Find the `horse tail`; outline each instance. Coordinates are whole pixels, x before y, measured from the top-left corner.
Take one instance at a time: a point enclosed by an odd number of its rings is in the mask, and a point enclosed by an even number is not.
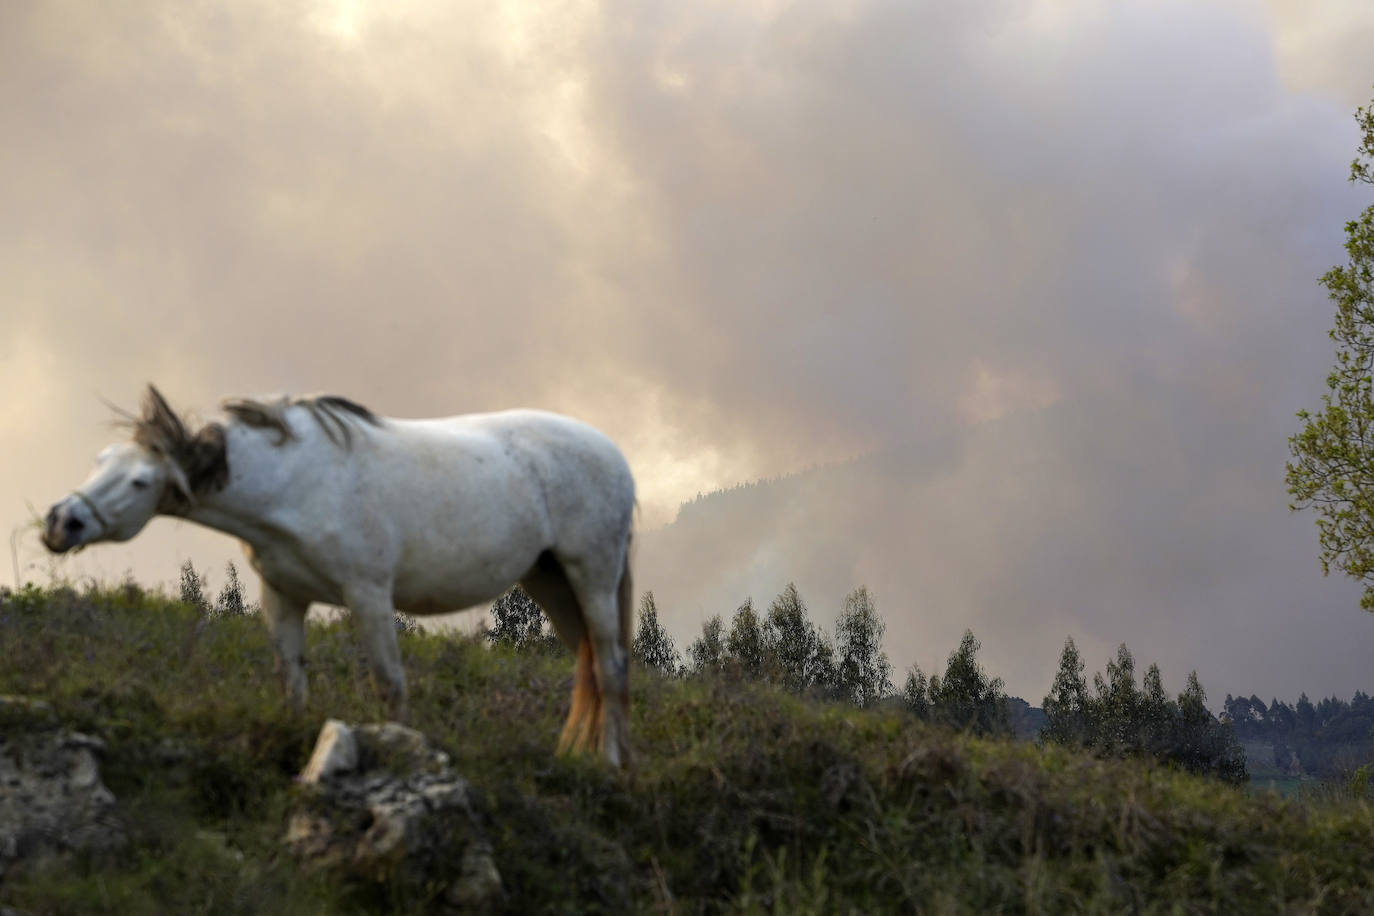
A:
[[[627,536],[625,555],[622,572],[618,588],[618,605],[621,645],[628,657],[632,645],[634,623],[633,602],[633,579],[631,565],[631,546],[633,534]]]
[[[621,647],[624,653],[624,658],[619,696],[602,698],[611,703],[616,711],[613,715],[618,720],[617,737],[620,766],[631,767],[633,759],[628,738],[630,700],[629,689],[630,656],[632,644],[634,620],[633,602],[634,596],[630,548],[633,535],[628,535],[623,566],[617,593]]]
[[[618,688],[608,695],[603,695],[595,669],[612,660],[600,657],[594,647],[595,639],[584,616],[584,627],[578,647],[570,711],[558,743],[559,753],[578,753],[591,751],[599,747],[606,753],[608,737],[615,742],[616,757],[622,766],[629,765],[630,753],[627,734],[629,701],[628,690],[629,659],[633,629],[633,587],[628,536],[616,597],[619,627],[617,635],[623,655]],[[607,734],[608,711],[611,724],[611,735]]]

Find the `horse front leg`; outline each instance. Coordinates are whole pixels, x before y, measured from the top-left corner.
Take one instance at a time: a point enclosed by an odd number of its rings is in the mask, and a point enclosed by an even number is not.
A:
[[[370,664],[374,682],[386,705],[389,718],[402,724],[408,720],[408,702],[406,682],[398,645],[390,587],[365,586],[347,589],[345,593],[346,602],[356,621]]]
[[[307,684],[304,666],[305,633],[304,626],[307,605],[287,597],[263,580],[262,587],[262,609],[275,652],[275,668],[284,685],[288,701],[296,714],[303,712],[307,694]]]

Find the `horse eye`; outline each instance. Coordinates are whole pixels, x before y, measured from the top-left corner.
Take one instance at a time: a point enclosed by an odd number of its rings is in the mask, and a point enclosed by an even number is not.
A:
[[[143,478],[134,478],[131,482],[132,487],[137,490],[144,490],[148,488],[150,484],[148,480]]]

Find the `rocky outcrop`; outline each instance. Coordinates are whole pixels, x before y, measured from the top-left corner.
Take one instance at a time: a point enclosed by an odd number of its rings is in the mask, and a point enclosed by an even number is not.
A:
[[[115,811],[115,798],[101,780],[99,761],[105,747],[101,739],[60,727],[48,703],[23,697],[0,696],[0,875],[20,863],[37,863],[64,853],[118,849],[127,841],[127,834]]]
[[[442,900],[454,908],[479,911],[497,901],[502,893],[501,878],[471,806],[469,784],[453,771],[448,754],[432,746],[422,733],[395,723],[351,726],[338,720],[326,721],[310,760],[299,776],[299,803],[289,822],[284,842],[305,866],[330,870],[352,879],[390,882],[429,897],[431,887],[443,887]]]

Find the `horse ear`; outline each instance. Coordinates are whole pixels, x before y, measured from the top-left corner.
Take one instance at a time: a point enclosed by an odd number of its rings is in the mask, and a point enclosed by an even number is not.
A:
[[[155,386],[150,383],[146,389],[143,408],[144,420],[150,422],[155,423],[166,418],[175,416],[167,402]]]
[[[149,384],[145,395],[141,425],[153,435],[153,442],[169,453],[178,451],[187,441],[188,435],[185,425],[154,385]]]

